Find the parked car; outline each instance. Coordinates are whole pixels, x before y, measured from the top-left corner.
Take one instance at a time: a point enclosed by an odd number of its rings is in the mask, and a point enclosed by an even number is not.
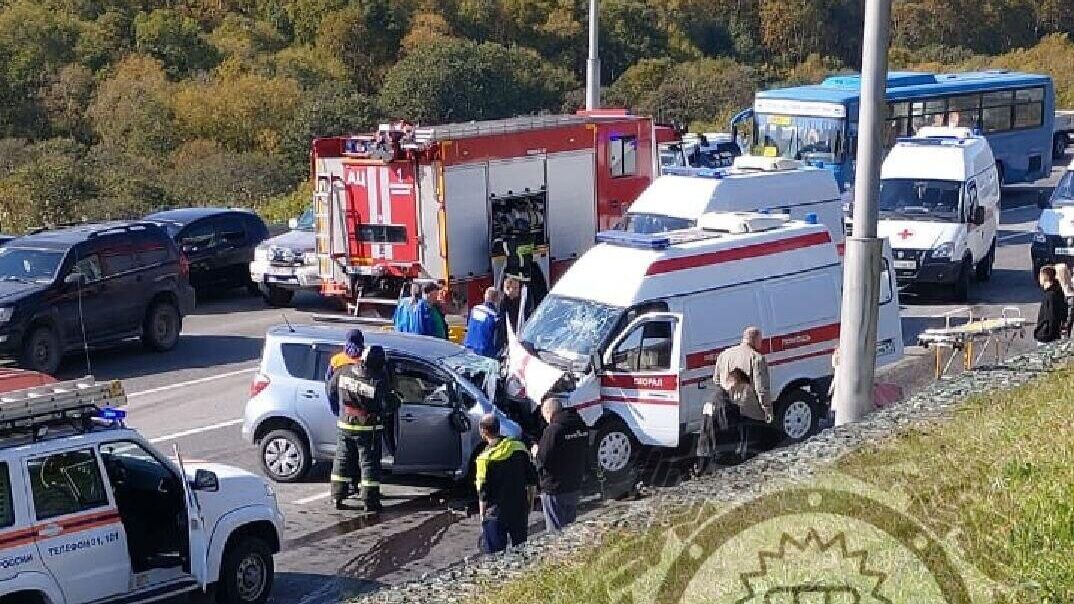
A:
[[[165,231],[153,223],[110,222],[35,232],[0,247],[0,355],[14,357],[26,368],[54,375],[65,353],[85,346],[98,347],[137,337],[151,350],[164,351],[174,347],[180,335],[183,317],[194,308],[194,293],[188,282],[188,265]]]
[[[482,445],[477,429],[481,415],[494,412],[500,417],[503,433],[517,438],[522,434],[519,426],[488,400],[499,379],[499,364],[448,341],[408,334],[367,330],[365,344],[383,346],[388,356],[392,393],[402,401],[388,440],[396,443],[394,453],[385,448],[384,467],[398,473],[439,474],[462,480],[469,475],[472,461]],[[259,447],[261,464],[266,475],[277,482],[291,482],[303,479],[315,461],[328,461],[334,456],[337,438],[336,418],[327,402],[324,381],[330,357],[342,349],[348,328],[323,326],[278,326],[268,330],[260,368],[252,384],[242,430],[244,440]],[[462,409],[469,419],[469,427],[460,433],[449,419],[455,409]]]
[[[205,208],[188,208],[163,211],[147,216],[146,220],[160,224],[176,242],[180,249],[190,262],[190,280],[195,289],[202,292],[212,289],[226,290],[241,287],[247,288],[252,293],[257,293],[257,287],[251,282],[247,267],[254,257],[254,251],[260,243],[269,237],[269,231],[263,220],[253,212],[235,209]]]
[[[250,280],[258,286],[266,302],[273,306],[288,306],[296,292],[304,290],[318,292],[321,282],[317,256],[315,250],[316,240],[315,215],[310,207],[300,217],[289,222],[290,231],[262,242],[255,251],[254,258],[249,265]]]

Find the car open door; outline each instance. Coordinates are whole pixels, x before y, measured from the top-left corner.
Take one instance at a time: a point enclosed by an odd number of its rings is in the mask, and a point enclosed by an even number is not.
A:
[[[208,536],[195,486],[204,486],[211,489],[211,485],[194,485],[198,475],[191,476],[187,472],[178,445],[173,445],[174,457],[179,467],[185,500],[187,516],[187,520],[190,574],[195,579],[202,590],[206,590],[208,583],[207,560],[208,550]],[[206,472],[206,475],[216,481],[216,476]]]
[[[884,239],[884,246],[881,264],[879,296],[879,309],[877,329],[877,354],[876,363],[877,367],[896,362],[902,358],[904,347],[899,296],[893,268],[892,251],[888,240]]]
[[[631,429],[640,443],[647,445],[673,447],[679,445],[680,429],[680,401],[679,380],[682,363],[682,315],[675,313],[658,312],[642,315],[629,324],[607,349],[603,358],[600,379],[600,398],[605,409],[617,414]]]

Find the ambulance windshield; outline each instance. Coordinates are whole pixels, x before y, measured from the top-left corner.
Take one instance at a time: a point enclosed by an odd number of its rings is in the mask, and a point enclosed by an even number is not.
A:
[[[1054,190],[1050,201],[1052,205],[1074,205],[1074,171],[1067,171],[1062,178]]]
[[[585,300],[564,297],[552,294],[546,297],[526,324],[519,339],[543,360],[559,367],[574,369],[587,362],[614,327],[623,309],[618,307]]]
[[[879,211],[886,217],[896,217],[900,219],[920,219],[932,221],[958,221],[962,183],[951,181],[911,179],[883,179],[881,183],[879,202]]]

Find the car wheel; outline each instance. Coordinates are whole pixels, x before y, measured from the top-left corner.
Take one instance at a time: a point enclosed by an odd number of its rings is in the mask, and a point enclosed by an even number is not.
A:
[[[266,286],[266,289],[262,292],[265,302],[271,306],[276,307],[284,307],[290,305],[294,295],[294,291],[274,286]]]
[[[969,259],[965,259],[962,264],[952,290],[952,297],[954,302],[966,302],[969,297],[969,293],[971,277],[971,269],[972,265]]]
[[[260,459],[264,473],[275,482],[288,483],[295,482],[303,479],[308,472],[312,464],[310,448],[304,437],[289,429],[273,430],[261,440],[260,451]]]
[[[994,239],[987,255],[975,266],[975,276],[978,281],[985,282],[990,280],[993,272],[996,250],[996,242]]]
[[[157,302],[152,305],[146,315],[143,326],[142,341],[147,348],[160,352],[170,350],[175,346],[178,341],[181,330],[182,319],[175,305],[169,302]]]
[[[598,477],[602,476],[605,482],[613,484],[632,479],[639,450],[639,444],[630,430],[619,417],[614,415],[598,423],[593,445],[593,461]]]
[[[800,442],[817,431],[821,415],[819,402],[810,393],[800,388],[796,388],[786,392],[780,397],[776,411],[775,425],[783,434],[787,442]]]
[[[222,560],[216,601],[220,604],[262,604],[266,602],[271,592],[274,576],[274,563],[270,547],[261,539],[251,536],[241,536],[227,547]]]
[[[1067,135],[1063,133],[1054,135],[1053,140],[1053,147],[1052,151],[1053,159],[1061,159],[1065,155],[1067,143]]]
[[[56,373],[61,363],[62,355],[60,340],[54,329],[46,326],[39,326],[31,331],[24,343],[20,364],[23,368],[51,375]]]

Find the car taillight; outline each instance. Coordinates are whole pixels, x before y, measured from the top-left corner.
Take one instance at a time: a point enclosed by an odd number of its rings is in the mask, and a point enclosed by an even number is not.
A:
[[[181,277],[185,278],[189,278],[190,268],[190,263],[188,259],[185,254],[181,253],[179,255],[179,273]]]
[[[269,377],[259,373],[255,377],[251,385],[249,394],[250,398],[254,398],[259,394],[267,387],[269,386],[271,381]]]

